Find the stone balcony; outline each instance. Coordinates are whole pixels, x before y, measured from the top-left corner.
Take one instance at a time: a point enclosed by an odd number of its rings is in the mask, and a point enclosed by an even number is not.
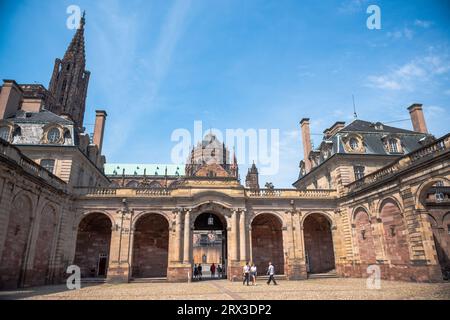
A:
[[[0,139],[0,157],[2,161],[9,162],[13,164],[17,165],[25,172],[35,177],[39,178],[43,180],[49,185],[61,191],[66,192],[67,190],[67,184],[62,180],[33,161],[21,153],[20,150],[2,139]]]
[[[392,163],[366,176],[347,185],[348,191],[353,192],[358,191],[368,186],[387,179],[410,167],[424,162],[449,152],[450,150],[450,133],[421,148],[414,151],[398,159]]]

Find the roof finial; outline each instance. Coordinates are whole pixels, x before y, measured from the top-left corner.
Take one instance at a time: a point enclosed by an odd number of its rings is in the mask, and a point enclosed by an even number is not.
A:
[[[354,112],[353,117],[354,115],[354,119],[357,119],[358,117],[356,112],[356,108],[354,96],[352,93],[353,106]]]

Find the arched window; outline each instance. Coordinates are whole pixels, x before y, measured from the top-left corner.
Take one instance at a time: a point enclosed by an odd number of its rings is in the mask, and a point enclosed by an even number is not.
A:
[[[399,153],[398,143],[397,139],[392,138],[388,140],[389,150],[389,152],[394,153]]]

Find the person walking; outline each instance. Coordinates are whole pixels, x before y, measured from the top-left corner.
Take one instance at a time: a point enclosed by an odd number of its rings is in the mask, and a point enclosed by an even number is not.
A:
[[[269,278],[267,282],[267,285],[270,285],[270,282],[273,281],[274,285],[277,285],[277,282],[276,282],[274,277],[275,271],[274,267],[271,262],[269,262],[269,266],[267,272],[267,273],[269,276]]]
[[[199,280],[202,280],[202,266],[200,263],[198,266],[198,276]]]
[[[257,268],[255,264],[253,262],[250,269],[250,273],[253,286],[254,285],[256,285]]]
[[[250,267],[248,261],[245,266],[243,268],[243,285],[247,284],[248,287],[249,283],[250,269]]]
[[[193,275],[195,280],[197,279],[198,275],[198,269],[197,264],[195,264],[193,270]]]
[[[217,268],[218,273],[218,277],[221,278],[222,278],[222,268],[220,264],[219,264]]]
[[[214,263],[210,266],[211,277],[214,278],[215,276],[216,267]]]

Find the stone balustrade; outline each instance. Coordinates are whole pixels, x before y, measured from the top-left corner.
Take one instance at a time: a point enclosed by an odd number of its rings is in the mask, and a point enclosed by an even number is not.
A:
[[[1,139],[0,140],[0,156],[6,161],[10,161],[15,163],[21,167],[27,173],[40,178],[50,185],[62,191],[66,191],[67,185],[65,182],[30,159],[22,154],[19,149],[18,149],[7,142]]]
[[[156,188],[103,188],[99,187],[95,188],[79,187],[74,189],[78,195],[98,197],[117,197],[121,196],[128,197],[172,197],[181,196],[179,197],[191,196],[204,191],[203,189],[193,188],[187,188],[179,187],[174,189]],[[245,189],[243,191],[246,197],[253,198],[318,198],[331,199],[336,198],[337,195],[336,190],[322,190],[318,189],[314,190],[278,189],[269,189],[251,190]],[[226,189],[221,189],[221,192],[227,193]]]
[[[309,189],[305,190],[289,189],[260,189],[258,190],[246,190],[246,196],[253,198],[332,198],[336,197],[336,190],[330,189]]]
[[[411,165],[424,161],[432,157],[435,157],[450,150],[450,134],[447,134],[439,139],[402,157],[401,157],[392,163],[366,176],[347,185],[349,191],[352,192],[363,188],[374,183],[388,178]]]

